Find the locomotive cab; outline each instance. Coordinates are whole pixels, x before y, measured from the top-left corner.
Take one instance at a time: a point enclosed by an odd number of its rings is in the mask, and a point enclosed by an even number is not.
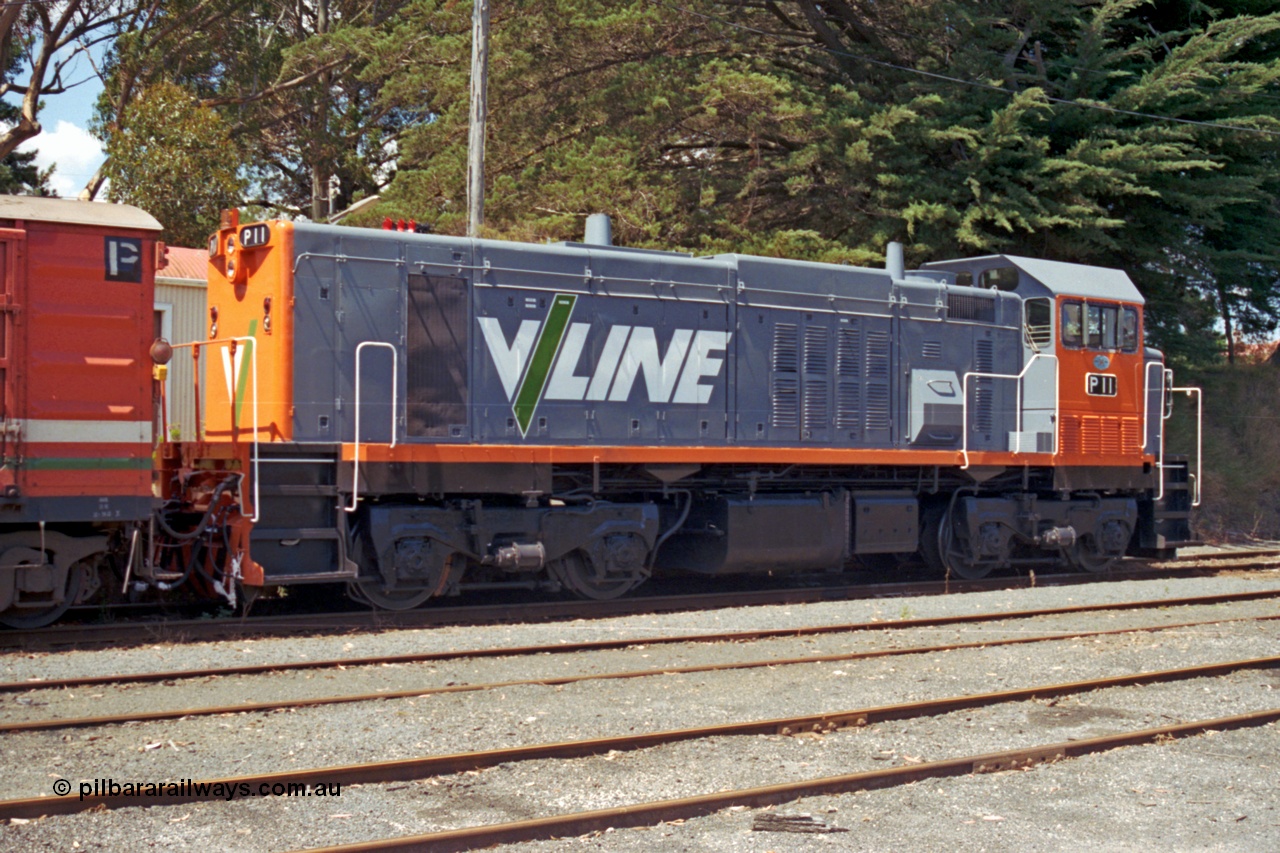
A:
[[[1002,255],[927,266],[955,271],[959,282],[1017,293],[1023,300],[1024,335],[1020,430],[1010,450],[1050,452],[1061,470],[1058,488],[1115,488],[1119,470],[1142,469],[1154,462],[1155,450],[1148,434],[1148,379],[1163,381],[1149,367],[1142,341],[1143,296],[1125,273],[1119,270]],[[1160,417],[1153,418],[1158,442]],[[1141,485],[1124,479],[1126,486]]]
[[[1192,540],[1188,520],[1196,481],[1186,459],[1165,457],[1163,427],[1173,383],[1158,351],[1143,347],[1143,296],[1122,270],[1003,255],[926,265],[955,273],[958,283],[1013,292],[1023,300],[1023,347],[1016,430],[1009,447],[1026,465],[1026,492],[995,498],[963,498],[950,509],[941,552],[952,551],[952,565],[963,575],[983,574],[987,564],[1010,565],[1019,545],[1062,550],[1074,565],[1091,570],[1103,570],[1128,551],[1169,553]],[[1049,453],[1050,464],[1044,468],[1031,453]],[[1175,389],[1197,395],[1199,389]]]

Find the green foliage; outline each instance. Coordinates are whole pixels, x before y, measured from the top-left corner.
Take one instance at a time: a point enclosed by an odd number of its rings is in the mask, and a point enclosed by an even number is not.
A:
[[[37,155],[35,151],[13,151],[0,162],[0,194],[17,195],[56,196],[48,182],[55,170],[55,165],[46,170],[40,170],[34,161]]]
[[[621,0],[559,0],[495,8],[486,215],[487,234],[519,238],[574,238],[591,211],[612,212],[620,242],[708,251],[752,251],[860,263],[876,262],[888,240],[904,241],[912,262],[998,251],[1125,268],[1150,300],[1149,332],[1178,361],[1210,361],[1221,346],[1216,326],[1225,319],[1227,334],[1264,334],[1277,326],[1280,251],[1276,160],[1280,150],[1280,16],[1257,3],[1145,2],[1130,0],[1065,4],[1036,0],[1010,5],[924,0],[890,11],[882,4],[789,0],[763,8],[726,0],[704,19],[667,6]],[[469,8],[433,2],[417,4],[437,39],[424,44],[426,75],[398,95],[425,93],[432,119],[405,134],[397,177],[362,222],[373,223],[384,215],[432,221],[441,231],[460,233],[464,226]]]
[[[910,263],[996,251],[1125,268],[1148,297],[1148,335],[1177,362],[1211,362],[1227,339],[1267,335],[1280,318],[1280,13],[1263,0],[1033,0],[999,4],[969,0],[914,0],[910,3],[716,0],[688,8],[642,0],[524,0],[492,8],[485,234],[520,239],[577,239],[590,212],[609,212],[620,243],[708,252],[747,251],[861,264],[877,264],[889,240],[905,242]],[[318,216],[332,180],[338,207],[375,192],[382,200],[349,221],[370,226],[387,216],[428,222],[443,233],[464,231],[471,7],[465,0],[338,0],[303,6],[278,0],[175,0],[159,9],[151,24],[116,41],[101,126],[106,136],[129,132],[136,90],[159,79],[181,86],[221,116],[237,146],[227,150],[265,208]]]
[[[279,0],[173,0],[157,6],[145,22],[116,39],[106,62],[106,88],[98,106],[96,130],[103,139],[128,131],[139,92],[161,81],[182,87],[204,107],[217,110],[236,145],[223,156],[233,156],[254,195],[242,203],[285,215],[327,216],[330,202],[341,209],[360,195],[375,193],[393,172],[394,140],[404,126],[425,119],[421,111],[382,97],[380,92],[415,59],[415,51],[427,34],[412,30],[414,17],[403,14],[409,4],[400,0],[329,0],[320,4],[300,4]]]
[[[154,84],[140,94],[132,106],[130,125],[109,137],[107,147],[107,175],[110,181],[109,197],[114,201],[131,203],[147,210],[163,224],[165,240],[178,245],[203,245],[208,234],[217,230],[221,209],[238,205],[246,186],[239,174],[240,156],[226,123],[216,111],[200,105],[185,89],[163,82]]]

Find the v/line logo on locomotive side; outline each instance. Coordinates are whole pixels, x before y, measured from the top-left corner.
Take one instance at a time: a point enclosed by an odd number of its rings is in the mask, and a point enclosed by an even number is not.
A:
[[[599,358],[589,376],[577,373],[592,325],[588,322],[570,322],[578,295],[561,293],[555,296],[544,320],[525,319],[509,342],[497,317],[477,317],[489,353],[512,408],[522,436],[526,434],[540,400],[627,402],[638,376],[643,375],[650,404],[706,405],[715,389],[701,380],[720,375],[725,359],[712,354],[726,351],[733,334],[729,331],[676,328],[664,354],[660,353],[655,328],[647,326],[610,325]]]

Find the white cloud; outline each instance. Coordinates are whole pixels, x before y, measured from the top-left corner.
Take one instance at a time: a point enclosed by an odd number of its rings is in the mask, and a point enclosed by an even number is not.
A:
[[[41,171],[56,163],[57,167],[49,183],[61,197],[74,199],[89,181],[105,158],[100,142],[81,127],[65,120],[58,120],[55,127],[22,144],[18,149],[26,152],[34,148],[37,152],[36,162]]]

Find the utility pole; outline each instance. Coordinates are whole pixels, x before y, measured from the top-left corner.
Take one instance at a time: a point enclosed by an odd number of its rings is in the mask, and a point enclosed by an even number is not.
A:
[[[467,177],[468,237],[478,237],[483,220],[484,186],[484,155],[487,115],[487,62],[490,22],[489,0],[473,0],[473,49],[471,73],[471,88]]]
[[[332,76],[326,72],[321,75],[318,88],[319,94],[314,120],[315,134],[312,144],[311,154],[312,164],[312,201],[311,219],[315,222],[324,222],[326,214],[332,212],[330,194],[326,192],[326,183],[321,156],[327,134],[328,106],[329,88]],[[319,0],[316,17],[316,34],[328,33],[329,28],[329,0]]]

